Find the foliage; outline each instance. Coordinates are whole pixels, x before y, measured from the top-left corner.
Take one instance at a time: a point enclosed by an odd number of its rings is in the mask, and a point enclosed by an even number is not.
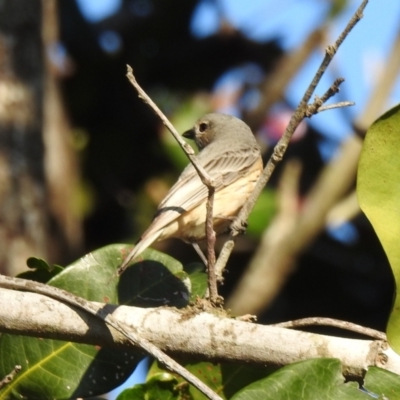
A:
[[[376,121],[368,130],[359,164],[357,189],[360,206],[372,224],[389,260],[397,287],[400,285],[400,210],[399,205],[400,177],[399,173],[400,169],[400,104],[387,112]],[[394,350],[400,354],[400,295],[397,289],[392,312],[389,319],[387,330],[388,340]]]
[[[143,356],[137,352],[104,348],[76,343],[4,334],[0,338],[0,376],[5,376],[18,364],[22,366],[22,370],[13,381],[0,391],[0,399],[68,399],[72,397],[87,397],[107,392],[120,385],[132,373]],[[183,270],[182,264],[170,257],[151,249],[146,250],[142,256],[142,261],[131,266],[121,278],[117,279],[115,272],[121,261],[121,256],[130,251],[131,246],[117,244],[102,248],[86,255],[66,268],[50,279],[47,283],[93,301],[117,304],[127,304],[145,307],[155,307],[167,304],[171,306],[180,307],[187,305],[191,293],[204,294],[205,286],[205,277],[195,264],[190,267],[192,278]],[[38,271],[51,269],[43,260],[30,260],[29,264],[36,267]],[[43,274],[36,273],[37,280],[42,280]],[[36,276],[29,274],[30,280]]]
[[[74,343],[12,335],[2,335],[0,339],[0,374],[5,375],[18,363],[22,365],[22,372],[0,392],[1,399],[17,399],[21,398],[38,399],[67,399],[73,397],[88,397],[109,391],[120,385],[144,356],[136,352],[121,351]],[[150,249],[146,250],[141,261],[131,265],[119,280],[115,277],[115,271],[123,255],[130,251],[130,246],[117,244],[105,247],[88,254],[60,272],[49,280],[47,284],[68,290],[90,300],[119,304],[128,304],[145,307],[166,304],[179,307],[187,306],[189,298],[204,296],[206,288],[206,276],[200,263],[189,264],[185,268],[177,261],[166,255]],[[224,399],[318,399],[322,398],[365,399],[384,394],[400,396],[400,384],[396,375],[378,368],[372,368],[367,372],[363,387],[359,388],[357,383],[345,383],[339,360],[331,359],[317,359],[296,363],[275,371],[268,368],[195,362],[184,363],[186,368],[201,379]],[[141,399],[204,399],[203,395],[185,382],[178,376],[164,370],[155,362],[149,371],[147,382],[125,390],[119,395],[118,400]],[[30,265],[39,269],[52,269],[42,260],[30,260]]]

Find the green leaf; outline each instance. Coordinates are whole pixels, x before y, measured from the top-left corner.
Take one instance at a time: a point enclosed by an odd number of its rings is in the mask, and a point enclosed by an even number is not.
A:
[[[274,400],[279,399],[286,400],[330,400],[355,400],[362,399],[367,400],[372,398],[358,389],[358,385],[354,383],[345,384],[340,361],[335,359],[313,359],[292,364],[281,369],[266,378],[251,384],[232,397],[232,400]]]
[[[190,301],[195,301],[197,297],[204,298],[208,287],[207,275],[204,264],[198,262],[194,262],[186,265],[184,267],[185,272],[188,273],[191,283],[191,290]]]
[[[139,384],[137,385],[136,385],[132,388],[126,389],[121,392],[116,399],[117,400],[148,400],[146,397],[146,385],[144,384]]]
[[[187,391],[188,385],[178,385],[177,379],[171,373],[163,372],[154,375],[144,384],[135,385],[133,388],[124,390],[117,398],[117,400],[168,400],[191,399],[187,395]]]
[[[262,191],[249,217],[248,222],[248,227],[246,233],[253,236],[258,237],[264,232],[265,228],[269,225],[273,218],[276,213],[277,208],[276,197],[276,191],[269,188],[267,188]]]
[[[49,399],[65,399],[94,396],[111,390],[123,383],[133,371],[143,355],[136,351],[103,348],[75,343],[3,334],[0,338],[0,377],[6,375],[18,364],[22,366],[22,370],[11,383],[0,390],[0,399],[19,399],[24,398],[44,400]],[[50,280],[48,284],[66,290],[89,300],[117,304],[130,304],[146,306],[168,305],[183,306],[188,303],[190,282],[180,263],[170,257],[151,249],[145,251],[140,262],[133,263],[119,279],[116,275],[116,269],[121,263],[122,257],[129,253],[132,246],[118,244],[105,247],[88,254],[72,264]]]
[[[201,380],[215,392],[224,399],[230,399],[238,390],[259,379],[267,376],[271,373],[270,369],[262,367],[254,367],[243,365],[236,365],[206,362],[190,363],[180,362],[184,367]],[[163,373],[166,373],[162,366],[155,360],[150,369],[148,375],[148,380],[153,379]],[[196,400],[201,400],[205,399],[204,395],[191,385],[187,385],[189,397],[184,397]],[[168,373],[175,378],[179,386],[184,385],[186,381],[176,374]]]
[[[400,398],[400,376],[391,372],[375,367],[370,367],[364,379],[364,387],[368,390],[380,396],[379,398],[398,399]]]
[[[0,342],[1,359],[0,364],[1,375],[4,376],[4,371],[11,371],[14,366],[18,364],[22,366],[21,372],[6,386],[0,392],[0,399],[19,399],[23,398],[43,400],[50,399],[68,399],[78,397],[86,397],[108,392],[126,380],[134,369],[141,357],[132,352],[124,352],[119,350],[59,341],[11,335],[2,335]]]
[[[39,258],[31,257],[27,259],[27,265],[31,270],[23,272],[17,276],[20,278],[45,283],[62,271],[63,267],[56,265],[50,265],[44,260]]]
[[[397,289],[393,308],[389,320],[387,330],[388,341],[393,349],[400,354],[400,299],[399,295],[400,275],[400,209],[399,205],[400,187],[400,104],[386,113],[371,125],[367,133],[358,166],[357,191],[360,207],[369,219],[384,249],[392,269]]]
[[[141,254],[139,262],[131,263],[128,268],[121,277],[118,287],[118,304],[125,304],[140,307],[174,306],[180,308],[187,306],[189,302],[191,287],[191,282],[181,263],[173,258],[167,255],[152,249],[147,249]],[[132,246],[120,248],[125,257],[132,250]],[[115,268],[122,262],[120,257]]]
[[[52,269],[52,267],[44,260],[39,258],[31,257],[27,259],[27,266],[32,269],[43,269],[49,271],[53,270]]]

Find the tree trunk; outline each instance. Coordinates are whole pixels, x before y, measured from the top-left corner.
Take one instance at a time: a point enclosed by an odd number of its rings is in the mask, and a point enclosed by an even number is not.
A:
[[[45,164],[45,148],[43,136],[44,114],[44,90],[46,79],[46,71],[41,28],[42,24],[42,9],[40,0],[5,0],[0,3],[0,273],[15,275],[26,268],[26,259],[31,256],[44,258],[53,262],[64,256],[68,247],[65,232],[50,207],[51,201],[46,181]],[[66,167],[65,175],[69,173]]]

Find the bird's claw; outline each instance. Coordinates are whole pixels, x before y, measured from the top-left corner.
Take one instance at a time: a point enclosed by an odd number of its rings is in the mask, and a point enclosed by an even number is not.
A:
[[[243,234],[245,233],[248,226],[248,224],[246,221],[239,218],[236,218],[230,226],[229,231],[230,229],[230,235],[233,236],[238,236],[239,234]]]

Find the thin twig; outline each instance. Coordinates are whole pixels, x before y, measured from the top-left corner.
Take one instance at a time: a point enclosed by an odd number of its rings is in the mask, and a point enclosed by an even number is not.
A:
[[[128,328],[115,319],[110,313],[107,303],[101,310],[94,307],[91,302],[70,293],[64,290],[37,282],[0,275],[0,287],[8,289],[32,292],[47,296],[76,307],[100,319],[123,335],[134,345],[138,346],[155,358],[170,370],[180,375],[210,399],[217,400],[222,399],[206,385],[196,377],[153,344],[147,340],[140,336],[138,332],[132,328]]]
[[[244,221],[247,221],[249,215],[254,206],[257,199],[270,177],[276,166],[281,160],[287,149],[290,140],[296,129],[304,118],[307,109],[307,105],[319,82],[340,45],[360,19],[362,18],[362,14],[369,0],[364,0],[355,13],[333,46],[328,46],[325,52],[325,56],[312,81],[299,104],[290,121],[282,137],[275,147],[273,153],[257,183],[251,195],[241,210],[237,218],[231,225],[231,234],[234,236],[243,231]]]
[[[283,328],[297,328],[314,325],[317,326],[329,326],[346,330],[358,333],[375,339],[387,341],[386,334],[377,330],[365,327],[360,325],[345,321],[330,318],[318,317],[311,317],[297,320],[274,324],[270,325]]]
[[[321,78],[340,45],[357,23],[363,16],[363,12],[369,0],[364,0],[359,7],[339,37],[336,41],[334,46],[328,46],[325,52],[325,56],[312,81],[300,102],[289,123],[283,135],[275,147],[272,155],[268,161],[252,193],[240,211],[237,217],[230,227],[230,232],[231,236],[235,236],[242,232],[245,224],[242,222],[247,220],[256,202],[262,191],[269,180],[277,164],[281,161],[283,156],[296,129],[304,118],[307,108],[307,104],[315,90]],[[223,256],[223,260],[228,260],[233,249],[233,245],[222,250],[220,257]],[[217,260],[220,271],[226,266]]]
[[[323,104],[332,97],[340,91],[340,85],[344,82],[344,78],[337,78],[327,91],[326,91],[322,97],[316,96],[314,102],[308,105],[307,108],[305,115],[306,117],[310,118],[319,111]]]
[[[316,113],[320,113],[321,112],[338,108],[342,108],[352,106],[356,105],[355,104],[355,102],[347,101],[344,101],[340,102],[328,105],[322,106],[317,110],[316,109]]]
[[[16,365],[10,373],[3,378],[0,382],[0,389],[2,388],[11,382],[17,374],[18,373],[20,372],[22,368],[20,365]]]
[[[215,256],[215,246],[216,236],[215,232],[213,228],[213,209],[215,190],[214,188],[209,188],[207,203],[206,220],[206,227],[207,249],[207,265],[208,279],[209,299],[212,304],[216,305],[219,303],[218,299],[217,280],[215,268],[216,257]]]
[[[223,271],[226,265],[230,255],[233,250],[235,243],[235,241],[233,237],[225,242],[222,248],[217,261],[216,260],[215,268],[217,280],[219,283],[223,283],[224,278],[223,277]]]
[[[259,310],[246,312],[243,310],[255,310],[254,305],[266,303],[265,297],[269,296],[281,287],[293,265],[292,259],[286,256],[288,243],[287,238],[296,225],[299,217],[299,185],[302,168],[301,162],[297,160],[289,160],[284,166],[277,188],[277,212],[261,236],[260,244],[257,248],[239,282],[226,302],[226,306],[236,315],[251,314],[257,314]],[[252,296],[247,295],[252,292]]]
[[[135,77],[134,77],[132,68],[127,64],[127,75],[126,75],[131,83],[137,91],[140,97],[145,103],[149,105],[174,137],[193,165],[202,181],[207,187],[214,187],[214,181],[200,164],[198,164],[195,155],[195,153],[192,147],[182,139],[181,135],[179,134],[171,123],[163,113],[158,107],[146,93],[137,82]]]
[[[153,109],[153,110],[177,141],[193,165],[203,183],[208,189],[206,221],[205,234],[206,232],[207,248],[208,252],[207,257],[208,285],[209,289],[210,301],[213,305],[218,305],[217,279],[215,273],[215,233],[213,229],[213,208],[215,189],[215,183],[214,179],[210,177],[202,166],[198,164],[193,149],[189,144],[185,142],[164,114],[140,86],[134,77],[132,68],[127,64],[127,77],[138,93],[140,98]]]

